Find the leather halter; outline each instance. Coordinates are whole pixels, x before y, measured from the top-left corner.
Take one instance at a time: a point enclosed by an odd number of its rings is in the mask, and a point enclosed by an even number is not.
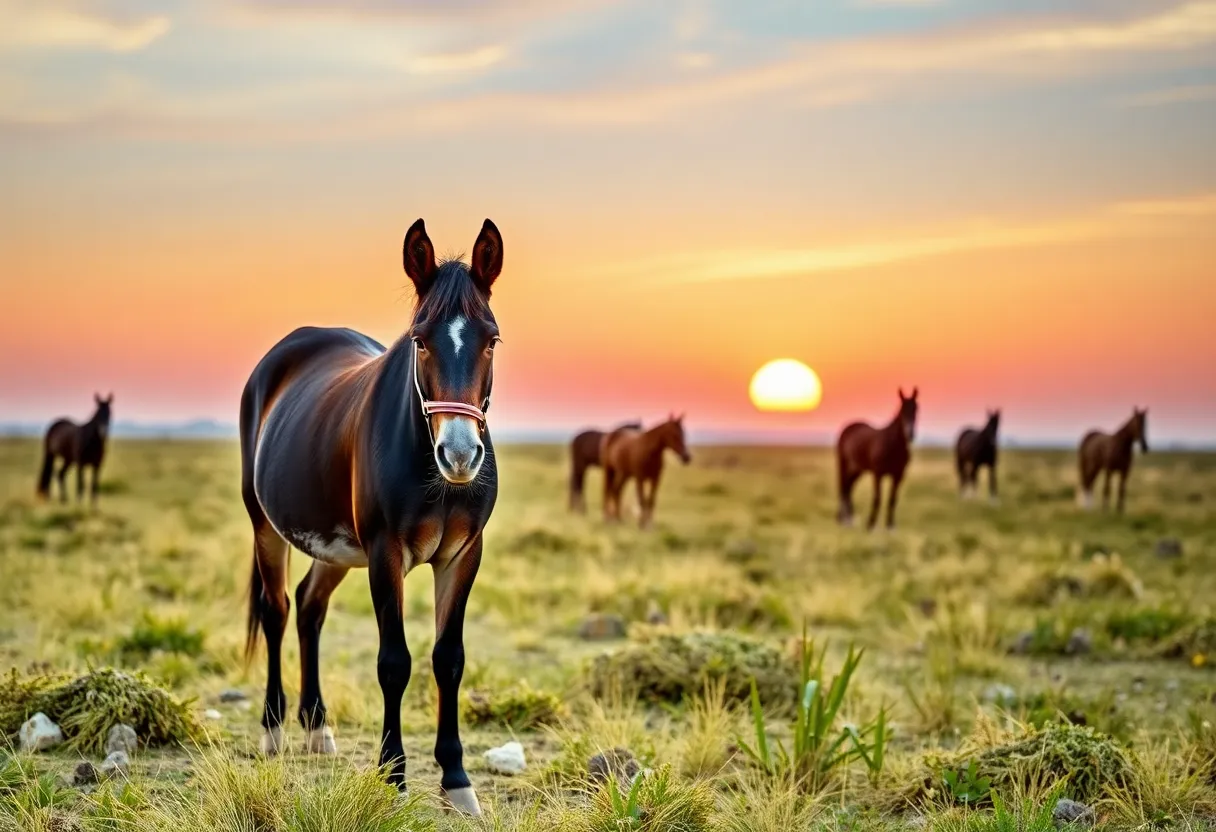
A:
[[[478,422],[479,432],[484,432],[486,425],[486,414],[484,410],[473,405],[461,402],[441,401],[429,401],[422,391],[418,369],[418,344],[415,340],[412,345],[413,357],[413,369],[414,383],[421,404],[421,408],[432,446],[435,447],[435,439],[430,419],[432,415],[442,413],[467,416],[475,418]]]

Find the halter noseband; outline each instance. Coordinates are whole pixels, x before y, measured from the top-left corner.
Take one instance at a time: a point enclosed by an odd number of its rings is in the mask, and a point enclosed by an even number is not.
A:
[[[469,416],[478,420],[479,432],[484,432],[487,421],[485,411],[473,405],[461,402],[439,401],[429,401],[422,391],[418,369],[418,344],[415,340],[412,345],[413,357],[413,373],[415,386],[421,405],[422,411],[432,446],[435,447],[435,439],[431,425],[430,417],[434,414],[444,413],[458,415]]]

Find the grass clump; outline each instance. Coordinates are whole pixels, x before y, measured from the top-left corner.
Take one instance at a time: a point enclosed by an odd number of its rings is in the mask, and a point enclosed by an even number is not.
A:
[[[1117,741],[1089,727],[1069,724],[1052,724],[1039,729],[1031,729],[1017,736],[983,749],[954,755],[945,765],[939,765],[938,771],[970,771],[977,779],[988,781],[993,789],[1017,790],[1028,783],[1067,780],[1067,796],[1090,804],[1112,789],[1126,788],[1132,778],[1132,766],[1127,752]],[[936,778],[938,785],[944,782],[944,775]]]
[[[669,766],[664,766],[656,771],[643,771],[627,786],[610,777],[600,789],[593,793],[587,811],[570,817],[561,828],[570,832],[707,832],[711,827],[715,801],[712,789],[704,783],[681,783],[674,777]]]
[[[73,679],[61,677],[43,677],[23,678],[14,670],[0,684],[0,732],[11,738],[30,715],[40,711],[61,726],[70,749],[83,753],[98,753],[103,749],[107,734],[113,725],[121,723],[132,726],[143,744],[150,746],[177,744],[200,740],[204,736],[202,728],[188,706],[138,672],[130,673],[103,667]]]
[[[682,634],[654,632],[642,634],[639,641],[595,658],[588,672],[588,683],[593,695],[601,698],[620,691],[650,702],[678,702],[701,693],[706,684],[721,680],[723,695],[728,702],[749,701],[753,684],[764,701],[773,706],[787,707],[795,700],[796,688],[791,661],[777,648],[763,642],[728,633],[695,632]]]
[[[192,629],[183,619],[163,620],[147,613],[136,624],[131,633],[118,639],[114,646],[114,653],[124,661],[145,660],[157,652],[196,657],[202,654],[204,647],[204,632]]]
[[[552,693],[534,690],[525,680],[511,687],[494,693],[473,689],[463,695],[464,701],[462,711],[463,720],[470,726],[501,725],[520,731],[559,723],[564,713],[562,701]]]

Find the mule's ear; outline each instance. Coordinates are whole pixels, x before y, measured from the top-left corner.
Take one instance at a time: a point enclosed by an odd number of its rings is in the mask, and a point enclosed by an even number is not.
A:
[[[470,275],[479,288],[488,295],[494,282],[500,274],[503,263],[503,242],[499,231],[493,222],[487,217],[473,247],[471,258]]]
[[[103,402],[103,401],[99,394],[95,392],[94,397],[96,405],[100,406]]]
[[[681,412],[676,418],[675,422],[682,424],[686,414],[685,412]]]
[[[910,397],[911,400],[915,401],[918,396],[918,387],[914,387]]]
[[[412,281],[419,297],[423,296],[430,288],[435,278],[436,266],[434,248],[426,232],[423,219],[419,218],[409,229],[405,236],[403,246],[403,265],[406,273]]]
[[[108,405],[112,404],[114,397],[114,395],[111,390],[106,399],[105,402]]]
[[[908,400],[904,393],[901,386],[898,390],[898,394],[901,402]]]

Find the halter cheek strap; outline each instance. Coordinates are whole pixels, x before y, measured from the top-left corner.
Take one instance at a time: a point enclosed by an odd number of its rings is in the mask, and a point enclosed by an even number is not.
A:
[[[418,370],[418,345],[415,341],[412,346],[413,354],[413,371],[414,383],[418,396],[432,446],[436,443],[431,424],[430,417],[435,414],[443,413],[473,417],[478,420],[480,430],[484,431],[486,424],[486,415],[484,410],[473,405],[461,402],[437,401],[429,401],[423,393],[420,382],[420,376]]]

